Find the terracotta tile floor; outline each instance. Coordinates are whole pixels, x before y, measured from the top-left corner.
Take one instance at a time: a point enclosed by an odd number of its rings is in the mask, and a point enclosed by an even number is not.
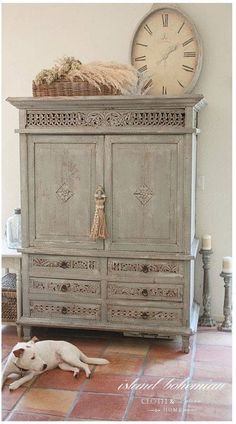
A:
[[[192,348],[189,354],[181,353],[181,340],[177,338],[173,340],[144,339],[123,337],[121,334],[53,329],[35,329],[34,334],[40,339],[60,339],[69,341],[77,345],[89,356],[105,357],[110,360],[110,364],[103,366],[91,366],[92,374],[91,379],[86,379],[82,370],[77,378],[73,378],[72,373],[58,369],[46,372],[13,392],[9,392],[9,378],[2,392],[2,421],[75,421],[82,420],[147,421],[231,421],[231,334],[218,332],[214,329],[201,328],[192,339]],[[15,326],[4,326],[2,332],[2,356],[3,362],[18,339]]]

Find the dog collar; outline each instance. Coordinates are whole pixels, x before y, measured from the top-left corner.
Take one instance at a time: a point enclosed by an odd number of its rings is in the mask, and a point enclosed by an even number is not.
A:
[[[25,369],[20,367],[15,363],[14,364],[21,372],[21,373],[29,371],[29,369]]]

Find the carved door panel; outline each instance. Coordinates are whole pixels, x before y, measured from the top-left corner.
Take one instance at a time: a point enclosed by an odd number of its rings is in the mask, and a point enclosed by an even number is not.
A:
[[[183,186],[183,137],[166,135],[123,135],[106,137],[106,188],[107,200],[106,205],[108,224],[109,237],[106,243],[107,249],[118,250],[126,250],[172,252],[182,251],[182,222],[183,202],[182,198]]]
[[[29,178],[30,242],[31,246],[47,245],[56,246],[103,249],[103,241],[94,242],[90,239],[90,231],[95,210],[94,195],[97,184],[103,185],[103,136],[61,135],[38,135],[29,137],[28,149],[29,159]]]

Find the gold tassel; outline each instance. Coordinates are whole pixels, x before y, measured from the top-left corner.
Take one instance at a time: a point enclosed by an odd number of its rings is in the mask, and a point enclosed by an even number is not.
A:
[[[105,218],[105,209],[104,211],[106,197],[103,188],[99,185],[95,193],[95,199],[96,205],[94,218],[90,236],[93,240],[102,239],[106,239],[107,235],[108,235],[107,232]]]

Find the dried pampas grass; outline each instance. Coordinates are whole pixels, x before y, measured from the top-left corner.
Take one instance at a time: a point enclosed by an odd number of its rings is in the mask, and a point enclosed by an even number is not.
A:
[[[100,92],[101,90],[100,85],[115,89],[122,94],[141,94],[144,84],[145,79],[141,75],[134,67],[113,62],[107,63],[99,62],[95,62],[88,64],[81,64],[81,62],[73,57],[65,57],[57,61],[56,65],[52,68],[41,71],[36,77],[34,81],[35,85],[46,84],[50,84],[56,81],[65,80],[74,82],[80,80],[88,82],[92,86],[96,87]]]

